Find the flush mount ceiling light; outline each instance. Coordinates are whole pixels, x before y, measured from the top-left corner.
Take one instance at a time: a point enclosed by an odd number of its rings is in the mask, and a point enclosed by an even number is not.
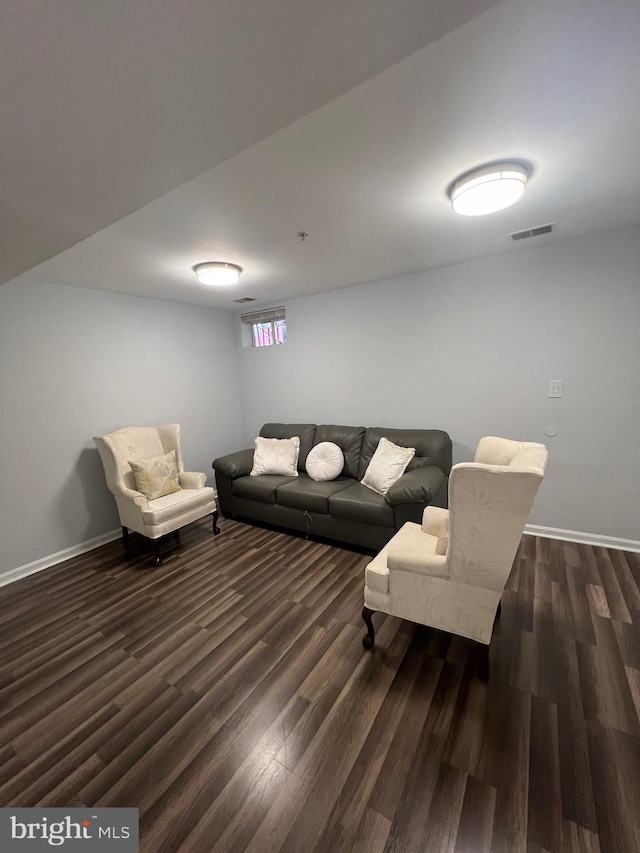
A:
[[[523,164],[515,162],[503,162],[478,168],[459,177],[450,188],[449,196],[454,211],[465,216],[483,215],[501,210],[516,202],[524,194],[529,172]]]
[[[195,265],[193,269],[199,281],[204,284],[221,286],[235,284],[239,279],[242,269],[240,266],[231,263],[223,262],[206,262]]]

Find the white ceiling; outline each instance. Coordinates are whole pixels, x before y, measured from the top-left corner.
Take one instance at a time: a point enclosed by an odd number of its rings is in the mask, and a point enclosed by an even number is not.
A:
[[[5,281],[26,270],[38,279],[231,309],[243,295],[272,302],[509,251],[640,220],[640,4],[635,0],[483,0],[353,0],[339,4],[304,0],[166,0],[162,5],[111,0],[108,4],[11,0],[3,9],[2,112],[3,187],[1,191],[0,272]],[[489,217],[465,218],[452,213],[445,190],[458,173],[501,157],[528,161],[533,172],[521,203]],[[198,284],[191,270],[193,263],[226,259],[246,269],[238,285],[215,290]],[[508,232],[555,221],[554,234],[513,244]],[[304,244],[295,236],[302,228],[310,233]]]

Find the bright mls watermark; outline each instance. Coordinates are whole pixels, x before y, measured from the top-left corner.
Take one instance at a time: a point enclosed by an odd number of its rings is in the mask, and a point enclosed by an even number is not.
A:
[[[138,853],[139,845],[138,808],[0,808],[0,852],[5,853],[37,853],[54,849],[79,853]]]

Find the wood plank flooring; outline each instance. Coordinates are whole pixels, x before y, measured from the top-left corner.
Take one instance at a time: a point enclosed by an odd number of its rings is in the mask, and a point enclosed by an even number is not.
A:
[[[640,555],[524,536],[505,594],[491,649],[491,680],[487,685],[474,678],[475,648],[471,642],[380,614],[376,615],[376,650],[366,654],[361,647],[364,554],[223,519],[221,536],[212,537],[208,520],[183,529],[180,544],[169,539],[162,568],[151,568],[149,547],[134,535],[128,556],[118,541],[0,589],[0,806],[137,806],[140,810],[141,850],[147,853],[340,853],[598,853],[639,853],[640,841]]]

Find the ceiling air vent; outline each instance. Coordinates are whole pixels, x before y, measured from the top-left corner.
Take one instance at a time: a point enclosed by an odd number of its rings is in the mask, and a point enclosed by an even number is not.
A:
[[[546,234],[551,233],[555,223],[552,223],[511,233],[509,235],[513,241],[516,241],[532,237],[540,236]]]
[[[243,298],[234,299],[233,302],[242,304],[254,301],[256,301],[256,298],[248,297],[241,297]]]

